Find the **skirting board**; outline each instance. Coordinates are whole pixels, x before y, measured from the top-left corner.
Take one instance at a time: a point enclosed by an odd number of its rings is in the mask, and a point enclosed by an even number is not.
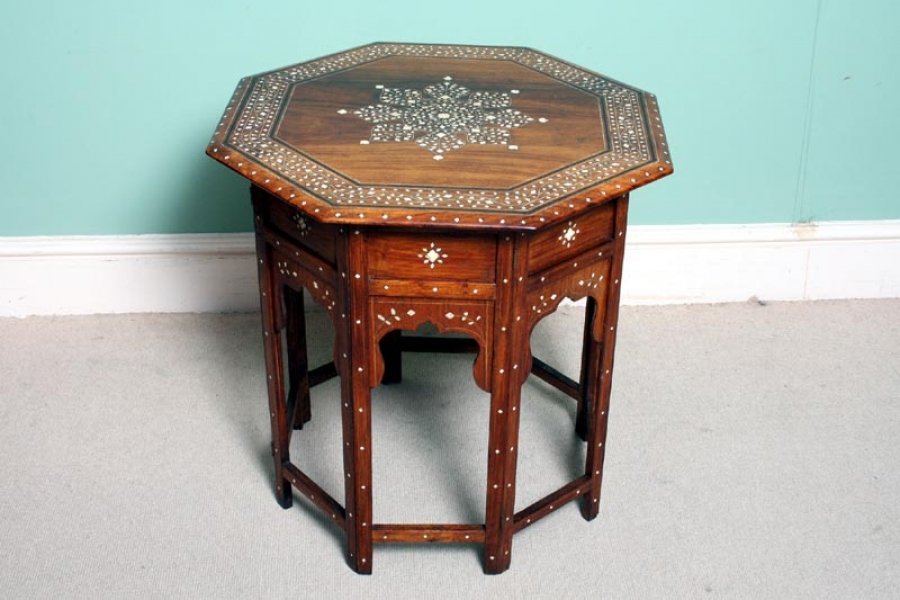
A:
[[[59,315],[109,313],[167,312],[221,312],[258,310],[257,285],[252,234],[234,234],[32,237],[0,238],[0,316]]]
[[[799,224],[655,226],[632,226],[628,232],[622,298],[623,304],[671,304],[745,301],[749,299],[793,301],[822,299],[900,297],[900,220]],[[35,237],[0,237],[0,316],[154,312],[222,312],[258,310],[256,271],[252,233],[226,234]]]

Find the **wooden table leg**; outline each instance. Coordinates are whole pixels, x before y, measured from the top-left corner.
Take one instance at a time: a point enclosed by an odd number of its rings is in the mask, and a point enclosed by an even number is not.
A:
[[[346,525],[346,531],[348,546],[348,560],[351,567],[360,574],[369,574],[372,570],[372,542],[371,525],[372,521],[371,416],[370,392],[367,384],[354,377],[341,375],[341,380],[344,452]],[[359,366],[356,361],[351,361],[351,366],[355,371]]]
[[[524,318],[524,258],[527,253],[527,240],[517,236],[504,238],[498,249],[498,280],[507,281],[506,285],[498,286],[495,312],[494,341],[489,429],[487,490],[484,559],[485,572],[489,574],[501,573],[509,568],[511,560],[512,539],[514,531],[515,489],[518,443],[520,395],[521,387],[527,375],[525,346],[528,342],[528,320]]]
[[[392,384],[401,383],[402,376],[401,330],[396,330],[388,333],[383,336],[380,342],[380,348],[382,353],[384,364],[384,372],[382,379],[382,384]]]
[[[601,493],[602,475],[605,449],[616,335],[618,327],[618,318],[628,201],[627,196],[619,199],[616,206],[615,225],[616,239],[605,312],[602,343],[591,339],[589,343],[589,357],[585,382],[585,400],[589,402],[586,468],[585,473],[591,480],[590,490],[584,497],[581,509],[582,514],[586,520],[593,520],[599,513],[599,504]]]
[[[289,381],[288,404],[294,406],[294,416],[292,425],[293,429],[302,429],[303,425],[311,419],[310,392],[308,373],[308,362],[306,342],[306,335],[305,312],[303,291],[285,287],[285,307],[287,314],[287,346]]]
[[[589,391],[587,383],[592,375],[589,371],[591,352],[597,348],[593,342],[591,329],[597,309],[596,301],[590,295],[586,300],[582,353],[582,358],[579,383],[581,392],[577,402],[575,430],[577,435],[583,440],[587,441],[588,431],[588,417],[590,405]]]
[[[516,375],[510,375],[508,384],[496,385],[491,395],[491,411],[488,456],[488,480],[484,558],[485,572],[489,574],[500,574],[510,567],[512,539],[514,531],[515,485],[518,444],[520,384],[513,380]]]
[[[256,241],[262,324],[270,418],[272,433],[272,450],[274,465],[276,499],[283,508],[290,508],[292,504],[292,491],[283,471],[283,464],[289,460],[289,427],[284,393],[281,338],[278,326],[278,314],[277,287],[271,252],[262,235],[257,232]]]
[[[348,541],[348,560],[352,569],[361,574],[370,574],[372,570],[372,480],[371,397],[369,383],[369,342],[369,319],[363,234],[357,230],[350,232],[344,229],[338,243],[338,262],[347,269],[341,283],[338,306],[343,322],[338,327],[338,344],[336,360],[341,381],[345,477],[346,534]]]

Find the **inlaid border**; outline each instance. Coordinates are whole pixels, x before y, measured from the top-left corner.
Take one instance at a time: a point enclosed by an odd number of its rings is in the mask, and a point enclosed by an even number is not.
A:
[[[587,204],[612,198],[673,172],[654,96],[541,53],[526,48],[399,44],[373,44],[241,80],[206,152],[262,187],[324,221],[372,222],[466,226],[494,226],[531,229],[565,218]],[[271,137],[269,132],[295,84],[394,55],[470,59],[508,60],[542,73],[597,97],[606,108],[609,151],[507,190],[396,186],[375,186],[358,184]]]

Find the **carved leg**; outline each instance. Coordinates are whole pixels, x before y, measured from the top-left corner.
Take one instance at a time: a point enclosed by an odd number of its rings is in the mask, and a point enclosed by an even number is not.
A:
[[[368,386],[362,379],[342,374],[341,379],[345,477],[345,503],[347,511],[346,528],[348,543],[348,559],[351,567],[360,574],[370,574],[372,569],[372,545],[371,530],[372,514],[371,439],[370,392]],[[352,361],[351,366],[355,372],[359,367],[356,361]]]
[[[591,479],[590,489],[583,499],[581,511],[586,520],[591,520],[598,516],[605,448],[615,346],[623,260],[628,199],[626,195],[617,201],[615,222],[616,242],[610,278],[602,336],[602,344],[591,340],[590,360],[587,368],[585,398],[590,405],[588,424],[586,473]]]
[[[520,384],[515,373],[511,373],[506,384],[497,385],[497,379],[491,397],[491,410],[489,444],[485,555],[485,572],[491,574],[501,573],[510,567],[515,503],[515,483],[518,446]]]
[[[346,530],[348,545],[348,560],[351,567],[360,574],[369,574],[372,570],[372,480],[371,399],[369,383],[369,331],[368,305],[362,236],[355,232],[340,239],[338,260],[354,276],[345,278],[339,296],[339,309],[343,319],[338,328],[338,344],[335,360],[341,380],[343,437],[344,443]]]
[[[598,515],[600,490],[602,479],[602,470],[606,432],[607,415],[609,402],[610,378],[611,371],[607,370],[603,375],[603,351],[602,344],[590,340],[586,347],[585,357],[583,401],[585,412],[589,413],[591,418],[585,417],[588,427],[586,437],[587,444],[586,473],[591,479],[591,491],[585,495],[581,507],[582,514],[586,520],[592,520]]]
[[[507,285],[499,287],[496,301],[494,335],[494,356],[491,375],[491,401],[489,426],[488,465],[484,561],[486,574],[498,574],[508,569],[511,561],[512,536],[514,531],[515,485],[518,445],[520,398],[521,387],[527,374],[525,346],[528,342],[526,320],[522,318],[525,293],[519,275],[524,275],[524,265],[514,259],[526,257],[526,241],[518,237],[501,241],[498,256],[498,280],[509,281]]]
[[[276,499],[283,508],[290,508],[292,504],[292,488],[285,478],[282,466],[289,458],[289,427],[284,393],[281,340],[278,313],[279,309],[273,261],[270,250],[263,237],[257,233],[256,240],[261,310],[270,418],[272,433],[272,451],[274,462]]]
[[[380,347],[384,362],[384,373],[382,379],[382,384],[392,384],[401,383],[402,377],[401,330],[396,330],[388,333],[383,336],[380,342]]]
[[[577,404],[575,430],[577,435],[583,440],[587,440],[590,401],[587,382],[591,376],[589,372],[590,361],[593,353],[599,352],[600,346],[593,342],[591,328],[597,308],[596,301],[591,297],[587,297],[586,302],[580,380],[581,393]]]
[[[308,363],[306,343],[306,332],[303,291],[285,287],[285,304],[286,314],[289,381],[288,403],[294,405],[293,429],[302,429],[303,425],[310,420],[311,416],[309,381],[308,374]]]

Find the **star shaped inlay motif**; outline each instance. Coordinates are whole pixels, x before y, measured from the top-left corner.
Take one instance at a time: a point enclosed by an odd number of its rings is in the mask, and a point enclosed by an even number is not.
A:
[[[511,97],[520,91],[515,89],[505,92],[471,91],[466,87],[453,82],[449,75],[442,82],[426,86],[423,90],[375,86],[380,90],[379,103],[353,110],[353,114],[373,124],[369,139],[361,140],[361,145],[373,142],[398,142],[415,141],[419,146],[432,152],[434,160],[442,160],[446,152],[461,148],[467,144],[503,144],[510,150],[517,150],[518,146],[510,143],[510,130],[531,123],[535,119],[513,108]],[[539,123],[547,123],[547,118],[538,118]],[[347,109],[339,109],[338,113],[347,114]]]
[[[436,264],[443,264],[443,260],[449,256],[441,250],[443,249],[436,246],[434,242],[432,242],[429,247],[422,248],[421,252],[417,256],[422,259],[424,264],[428,265],[432,269],[434,269]]]
[[[574,222],[570,221],[566,228],[558,238],[562,245],[568,248],[572,245],[580,231],[579,227]]]
[[[302,216],[298,214],[294,214],[292,218],[299,232],[299,236],[306,236],[309,232],[311,228],[307,220]]]

